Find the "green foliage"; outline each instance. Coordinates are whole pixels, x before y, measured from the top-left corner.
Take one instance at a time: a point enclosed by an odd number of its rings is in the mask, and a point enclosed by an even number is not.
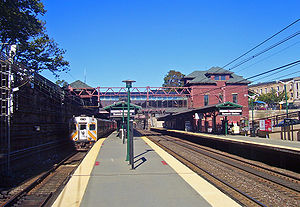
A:
[[[275,104],[285,100],[285,93],[284,91],[280,92],[276,92],[273,88],[272,91],[268,93],[260,95],[258,98],[258,100],[266,102],[268,104]]]
[[[68,82],[67,82],[64,80],[58,80],[55,82],[58,86],[63,87],[67,87],[69,85]]]
[[[57,78],[60,72],[68,70],[69,63],[66,61],[64,59],[65,50],[60,49],[57,44],[54,40],[49,38],[46,34],[43,34],[31,41],[26,44],[20,46],[16,57],[17,57],[18,61],[25,65],[29,68],[34,71],[39,72],[43,70],[48,70],[52,72]]]
[[[164,78],[164,82],[162,86],[165,87],[179,87],[183,86],[182,78],[185,76],[180,72],[174,70],[170,70],[166,76]]]
[[[65,50],[59,48],[57,43],[46,34],[45,22],[41,21],[38,17],[45,14],[44,4],[39,0],[0,0],[0,39],[1,43],[14,44],[18,44],[17,54],[16,52],[15,60],[23,64],[26,68],[32,72],[39,72],[43,70],[49,70],[56,76],[58,76],[59,72],[69,70],[69,62],[64,59]],[[0,51],[3,52],[6,46],[1,44]]]
[[[45,13],[44,7],[40,0],[0,0],[0,39],[2,43],[7,43],[11,44],[22,43],[27,42],[29,38],[33,37],[43,31],[43,27],[44,23],[37,18],[38,15],[44,15]]]

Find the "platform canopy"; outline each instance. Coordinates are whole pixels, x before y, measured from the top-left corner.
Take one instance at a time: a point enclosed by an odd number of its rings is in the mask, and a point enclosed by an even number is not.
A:
[[[103,108],[105,110],[109,112],[111,118],[121,118],[124,114],[124,117],[127,117],[127,106],[128,108],[127,102],[123,101],[119,101],[121,102],[117,102],[111,105],[109,105]],[[130,103],[130,116],[132,116],[138,112],[143,107]]]
[[[169,119],[176,116],[184,116],[193,114],[197,113],[201,114],[202,113],[213,113],[218,112],[219,115],[224,116],[232,116],[241,115],[242,113],[242,107],[244,106],[230,102],[225,102],[223,103],[217,103],[219,104],[210,105],[198,108],[191,109],[187,109],[187,110],[182,112],[176,113],[158,118],[159,121],[161,121]]]

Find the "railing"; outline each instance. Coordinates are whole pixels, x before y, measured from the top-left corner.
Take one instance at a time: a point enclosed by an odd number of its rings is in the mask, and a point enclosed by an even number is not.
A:
[[[188,87],[152,87],[146,86],[148,87],[131,87],[131,95],[132,99],[143,100],[148,100],[146,101],[153,100],[186,100],[191,94],[191,89]],[[97,97],[99,101],[104,99],[108,100],[109,96],[111,99],[126,98],[127,96],[127,91],[126,87],[107,87],[85,88],[73,88],[69,86],[69,91],[74,95],[78,96],[82,98],[88,98]]]

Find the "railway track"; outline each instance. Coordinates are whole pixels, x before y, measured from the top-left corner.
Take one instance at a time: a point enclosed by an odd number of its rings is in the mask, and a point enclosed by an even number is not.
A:
[[[71,175],[83,159],[87,152],[77,152],[72,154],[46,172],[37,177],[33,178],[29,181],[7,193],[0,201],[0,207],[17,206],[27,207],[32,206],[45,206],[50,199],[65,185]]]
[[[264,165],[264,164],[245,159],[209,148],[205,147],[177,138],[160,134],[156,132],[152,132],[139,130],[139,133],[147,137],[185,164],[197,173],[216,186],[222,191],[244,206],[300,206],[300,176],[299,174],[279,169]]]

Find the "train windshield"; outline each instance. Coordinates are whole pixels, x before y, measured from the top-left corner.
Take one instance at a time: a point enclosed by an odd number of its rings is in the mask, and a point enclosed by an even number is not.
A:
[[[85,130],[86,129],[86,125],[84,124],[85,125],[80,125],[80,130]]]

